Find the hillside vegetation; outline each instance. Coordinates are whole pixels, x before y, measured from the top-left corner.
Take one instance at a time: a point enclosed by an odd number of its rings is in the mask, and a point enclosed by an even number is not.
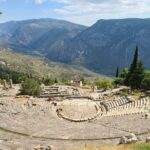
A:
[[[60,63],[54,63],[56,62],[42,60],[42,59],[29,56],[16,53],[12,51],[4,49],[0,49],[0,65],[5,68],[9,69],[12,71],[20,72],[21,73],[30,74],[35,77],[41,77],[39,78],[46,77],[55,77],[59,79],[60,78],[70,79],[72,76],[76,75],[83,76],[88,79],[107,78],[106,76],[100,75],[86,69],[82,67],[65,65]]]

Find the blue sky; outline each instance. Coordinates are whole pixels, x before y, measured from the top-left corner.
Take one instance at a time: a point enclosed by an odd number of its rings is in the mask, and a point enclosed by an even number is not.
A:
[[[127,18],[150,18],[150,0],[0,0],[0,9],[3,13],[3,14],[0,18],[0,22],[4,22],[12,20],[22,20],[36,18],[52,18],[61,19],[85,25],[91,25],[100,19],[106,19]]]

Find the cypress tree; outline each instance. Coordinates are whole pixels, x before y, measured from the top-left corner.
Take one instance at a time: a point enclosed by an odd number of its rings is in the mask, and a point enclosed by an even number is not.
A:
[[[130,67],[130,73],[131,73],[137,68],[138,64],[138,47],[136,45],[135,53],[134,54],[134,58],[132,63]]]
[[[116,78],[120,77],[119,76],[119,67],[117,67],[116,74]]]
[[[134,89],[140,89],[141,87],[142,81],[144,77],[144,70],[143,63],[142,62],[138,62],[137,68],[134,69],[130,77],[130,86]]]
[[[54,80],[54,83],[58,83],[58,81],[56,77]]]
[[[133,77],[134,70],[136,70],[138,63],[138,48],[136,45],[136,47],[133,60],[130,66],[128,75],[126,77],[125,81],[126,85],[130,86],[131,85],[132,75]]]
[[[130,67],[128,75],[125,81],[126,81],[127,85],[131,86],[133,89],[139,89],[141,87],[141,83],[144,77],[144,70],[143,63],[138,60],[138,47],[136,47],[134,55],[133,61]]]

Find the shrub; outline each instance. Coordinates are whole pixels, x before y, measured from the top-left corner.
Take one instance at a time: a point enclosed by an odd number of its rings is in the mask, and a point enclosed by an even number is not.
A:
[[[56,84],[54,83],[58,83],[58,82],[57,78],[46,78],[41,81],[47,86],[50,86]]]
[[[115,79],[114,82],[115,85],[124,85],[125,80],[126,79],[119,77]]]
[[[9,81],[9,79],[12,79],[14,81],[12,82],[16,84],[17,83],[21,83],[23,80],[24,82],[27,77],[27,75],[23,73],[15,72],[17,71],[12,71],[7,68],[3,67],[0,66],[0,79],[4,80]]]
[[[67,79],[63,78],[61,80],[61,84],[64,85],[69,85],[70,84]]]
[[[39,82],[34,79],[28,79],[30,78],[27,79],[22,83],[21,94],[24,95],[36,96],[40,96],[41,90],[41,88]]]
[[[128,96],[128,92],[126,91],[120,91],[118,94],[121,96]]]
[[[150,73],[147,73],[142,81],[141,86],[141,88],[146,90],[150,90]]]
[[[112,81],[105,79],[99,82],[97,82],[97,88],[99,89],[103,89],[107,90],[108,89],[112,89],[113,87]]]

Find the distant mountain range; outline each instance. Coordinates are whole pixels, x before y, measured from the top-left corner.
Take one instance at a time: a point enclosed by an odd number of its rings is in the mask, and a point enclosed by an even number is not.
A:
[[[32,20],[13,22],[15,21],[0,24],[0,43],[1,47],[5,47],[10,48],[17,52],[32,54],[36,54],[57,62],[61,62],[69,64],[75,64],[82,65],[94,71],[108,75],[114,75],[118,65],[121,68],[128,67],[132,60],[135,47],[138,46],[139,50],[140,59],[144,62],[146,68],[150,69],[150,19],[128,19],[106,20],[101,20],[97,21],[97,23],[90,27],[87,27],[80,25],[60,20],[48,19],[39,19],[37,20]]]
[[[10,48],[16,51],[31,54],[37,52],[37,53],[41,53],[43,55],[48,53],[52,53],[52,54],[56,51],[58,51],[63,47],[69,43],[72,38],[73,38],[79,33],[86,29],[86,27],[68,22],[67,21],[50,19],[33,19],[35,20],[17,21],[13,21],[5,23],[0,24],[0,45],[7,48]]]

